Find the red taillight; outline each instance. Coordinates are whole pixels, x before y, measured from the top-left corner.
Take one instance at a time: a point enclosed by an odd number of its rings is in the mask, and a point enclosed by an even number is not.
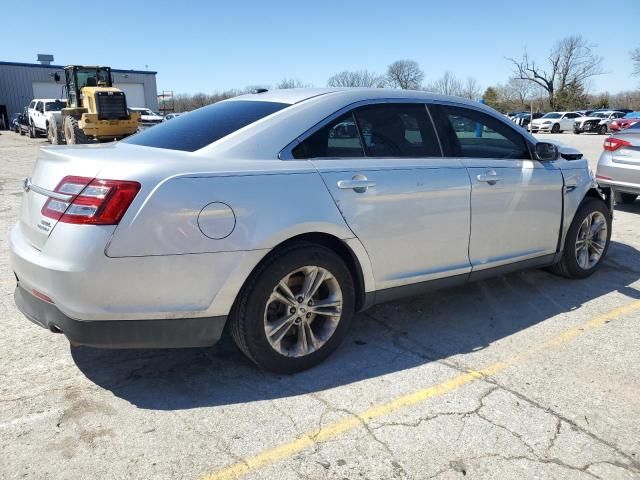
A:
[[[139,190],[141,185],[137,182],[127,181],[94,179],[74,176],[66,176],[58,185],[54,191],[58,193],[66,194],[70,196],[68,200],[49,198],[44,205],[41,212],[45,216],[66,223],[100,225],[111,225],[118,224]]]
[[[613,137],[610,137],[605,140],[604,145],[604,150],[611,151],[615,151],[622,147],[627,146],[633,145],[628,141]]]

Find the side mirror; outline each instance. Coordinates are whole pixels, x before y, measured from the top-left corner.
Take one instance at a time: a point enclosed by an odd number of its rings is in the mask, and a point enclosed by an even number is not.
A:
[[[543,161],[555,161],[558,157],[558,148],[555,144],[543,142],[538,142],[535,146],[535,152],[538,160]]]

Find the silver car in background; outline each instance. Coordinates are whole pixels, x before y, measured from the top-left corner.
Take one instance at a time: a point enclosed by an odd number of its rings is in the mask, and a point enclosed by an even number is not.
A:
[[[604,149],[598,162],[596,178],[600,185],[612,189],[616,203],[632,204],[640,194],[640,123],[636,123],[630,127],[607,138],[604,143]]]
[[[27,318],[52,331],[64,333],[72,344],[115,348],[211,346],[227,327],[241,350],[260,367],[280,372],[295,372],[315,365],[335,350],[345,335],[353,314],[380,302],[525,268],[546,267],[569,278],[586,278],[598,268],[607,251],[611,232],[611,211],[579,151],[538,141],[494,110],[475,102],[421,92],[381,89],[294,89],[250,94],[207,106],[116,143],[42,148],[31,177],[25,180],[20,218],[10,235],[11,264],[18,280],[14,301]]]

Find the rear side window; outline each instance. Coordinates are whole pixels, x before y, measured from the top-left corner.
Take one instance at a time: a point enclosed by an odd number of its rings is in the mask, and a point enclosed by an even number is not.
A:
[[[427,115],[425,104],[384,104],[367,105],[356,110],[355,114],[364,142],[367,156],[374,157],[441,157],[441,151],[432,125]]]
[[[159,148],[192,152],[202,148],[248,125],[289,106],[289,104],[263,101],[239,100],[233,100],[213,104],[177,117],[172,122],[164,122],[143,131],[124,140],[123,143]]]
[[[530,159],[530,153],[524,138],[512,128],[491,116],[473,109],[443,105],[433,105],[432,111],[436,117],[441,140],[446,156],[469,158],[516,159]]]
[[[297,159],[320,158],[346,158],[361,157],[365,155],[362,146],[359,133],[352,112],[340,117],[336,120],[321,128],[298,145],[292,151],[293,157]]]

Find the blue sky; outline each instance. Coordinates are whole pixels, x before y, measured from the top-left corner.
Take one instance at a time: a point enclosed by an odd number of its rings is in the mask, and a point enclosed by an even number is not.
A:
[[[639,46],[640,0],[618,0],[611,6],[601,1],[558,0],[516,1],[419,1],[385,2],[352,0],[342,1],[325,0],[306,3],[299,1],[129,1],[110,0],[104,3],[20,0],[2,11],[3,42],[0,48],[0,61],[34,62],[38,53],[53,53],[57,64],[101,64],[121,68],[158,70],[158,88],[180,92],[210,92],[256,84],[276,85],[283,77],[296,78],[316,86],[325,86],[327,78],[338,71],[366,69],[382,73],[392,61],[405,58],[417,60],[428,79],[438,78],[446,69],[461,77],[474,76],[483,87],[508,80],[512,67],[503,57],[520,56],[525,47],[533,57],[543,60],[554,41],[570,34],[580,34],[596,45],[607,73],[592,81],[591,92],[635,89],[640,80],[632,77],[628,50]],[[84,17],[97,21],[97,30],[83,24]],[[66,31],[70,25],[76,33],[70,37]]]

